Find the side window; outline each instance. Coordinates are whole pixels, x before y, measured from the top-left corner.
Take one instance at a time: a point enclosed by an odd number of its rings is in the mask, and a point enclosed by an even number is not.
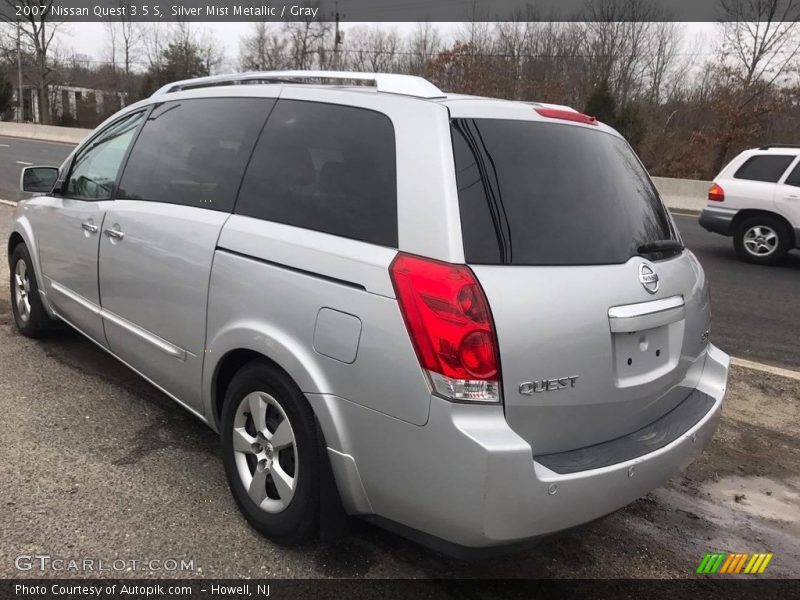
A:
[[[390,247],[397,247],[397,206],[395,140],[393,125],[386,115],[366,109],[304,101],[280,100],[273,111],[254,152],[244,179],[235,210],[237,214],[278,222]]]
[[[800,187],[800,163],[799,161],[793,170],[788,176],[785,182],[786,185],[790,185]]]
[[[68,197],[95,200],[109,199],[113,197],[115,184],[121,163],[143,117],[145,112],[139,112],[123,118],[110,126],[89,142],[87,146],[80,151],[72,163],[71,168],[66,184],[64,195]]]
[[[734,174],[734,178],[773,183],[777,182],[794,159],[794,156],[772,155],[760,155],[749,158]]]
[[[247,163],[259,132],[275,100],[258,98],[209,98],[167,102],[155,107],[148,117],[132,150],[120,182],[119,198],[154,201],[225,211],[231,211]]]

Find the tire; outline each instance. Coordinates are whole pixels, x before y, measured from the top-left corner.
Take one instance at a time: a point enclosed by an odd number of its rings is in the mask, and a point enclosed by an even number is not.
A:
[[[264,361],[254,361],[243,367],[233,378],[226,393],[221,420],[221,437],[224,465],[230,489],[237,504],[246,519],[256,530],[277,543],[292,545],[304,543],[315,537],[319,530],[320,496],[320,464],[316,423],[311,408],[295,383],[285,374]],[[290,479],[294,486],[286,485]]]
[[[25,244],[21,243],[14,247],[10,261],[10,287],[12,311],[17,329],[22,334],[31,338],[41,338],[53,332],[58,326],[58,322],[50,318],[43,305],[41,300],[31,257]]]
[[[756,264],[771,265],[779,263],[791,248],[791,236],[784,223],[779,219],[770,215],[758,215],[745,219],[737,225],[734,235],[734,247],[738,255],[742,260]]]

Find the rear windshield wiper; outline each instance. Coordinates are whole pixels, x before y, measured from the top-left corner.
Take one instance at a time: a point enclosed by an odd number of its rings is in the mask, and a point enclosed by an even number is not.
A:
[[[680,242],[672,239],[667,239],[663,240],[657,240],[645,243],[641,245],[636,249],[639,254],[647,254],[667,252],[680,252],[684,249],[684,245]]]

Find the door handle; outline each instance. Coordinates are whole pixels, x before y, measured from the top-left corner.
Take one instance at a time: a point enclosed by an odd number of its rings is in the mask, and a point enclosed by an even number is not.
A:
[[[124,233],[117,229],[104,229],[103,232],[107,237],[116,239],[120,240],[124,238]]]
[[[790,200],[795,200],[800,199],[800,195],[792,194],[788,194],[790,195],[785,195],[784,198]]]
[[[99,230],[98,226],[91,224],[93,223],[87,222],[82,222],[81,225],[82,229],[91,233],[95,233]]]

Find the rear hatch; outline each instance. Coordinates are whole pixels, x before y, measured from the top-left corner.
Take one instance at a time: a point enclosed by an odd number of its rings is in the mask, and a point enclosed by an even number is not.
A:
[[[605,126],[531,117],[527,120],[496,118],[453,117],[452,132],[465,257],[486,293],[496,328],[506,418],[511,428],[533,445],[534,455],[567,451],[618,438],[654,422],[686,399],[699,375],[708,326],[708,294],[702,270],[693,255],[680,247],[680,238],[647,173],[626,141]]]

